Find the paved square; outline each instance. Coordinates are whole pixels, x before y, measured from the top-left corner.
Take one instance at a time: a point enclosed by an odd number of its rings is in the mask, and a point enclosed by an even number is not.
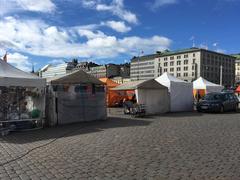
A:
[[[0,179],[105,179],[120,179],[124,180],[129,179],[172,179],[234,179],[232,180],[240,179],[240,113],[211,114],[187,113],[166,114],[162,116],[137,119],[124,118],[119,113],[118,117],[111,117],[106,121],[84,123],[40,130],[36,131],[11,133],[10,135],[0,138]]]

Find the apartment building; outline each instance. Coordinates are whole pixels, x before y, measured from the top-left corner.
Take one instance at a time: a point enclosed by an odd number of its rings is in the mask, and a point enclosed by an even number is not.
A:
[[[152,54],[154,55],[149,55],[138,57],[133,57],[132,61],[131,59],[130,70],[130,77],[132,81],[141,80],[153,79],[154,78],[159,76],[157,76],[158,68],[158,62],[156,59],[161,56],[158,54]]]
[[[118,65],[113,64],[109,64],[107,65],[103,65],[90,68],[90,69],[89,73],[97,78],[102,78],[106,77],[109,78],[114,77],[119,75],[119,69]]]
[[[157,54],[140,57],[134,57],[131,61],[131,68],[130,72],[131,80],[143,80],[155,78],[166,72],[178,78],[186,81],[191,82],[201,76],[206,79],[212,82],[220,84],[222,82],[223,85],[233,85],[235,81],[235,57],[228,55],[216,52],[198,48],[192,48],[175,51],[171,51],[157,52]]]
[[[237,59],[236,58],[235,65],[235,81],[236,83],[240,83],[240,54],[238,55],[234,55]]]
[[[61,63],[63,64],[55,65],[57,66],[51,65],[49,64],[43,67],[39,72],[39,76],[43,78],[49,78],[57,76],[59,76],[67,74],[67,68],[68,64],[66,63]]]

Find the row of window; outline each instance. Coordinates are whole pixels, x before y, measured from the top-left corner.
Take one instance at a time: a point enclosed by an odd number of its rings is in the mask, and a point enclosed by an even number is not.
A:
[[[139,62],[133,62],[132,61],[131,66],[141,66],[150,65],[154,64],[154,61],[150,61],[152,62],[143,62],[145,63]]]
[[[186,65],[190,62],[188,60],[184,60],[183,64]],[[164,64],[164,67],[168,66],[168,62],[164,62],[163,66]],[[169,66],[174,66],[174,61],[173,61],[169,63],[171,65]],[[183,61],[177,61],[177,65],[181,65],[181,62]],[[193,59],[193,63],[195,63],[195,59]]]
[[[143,67],[137,67],[131,68],[131,71],[138,71],[139,69],[143,70],[141,69],[154,69],[154,66],[147,66]]]
[[[176,58],[177,59],[181,59],[182,57],[182,55],[177,55],[179,56],[170,56],[169,58],[170,60],[174,60]],[[188,54],[183,55],[184,58],[188,58],[189,57]],[[164,57],[165,62],[167,59],[168,61],[168,57]],[[194,52],[193,55],[194,58],[196,56]]]
[[[147,78],[152,78],[150,77],[154,78],[154,74],[150,74],[146,75],[140,75],[138,76],[139,75],[135,76],[137,75],[131,76],[132,80],[133,78],[137,78],[137,79],[146,77]]]
[[[218,58],[218,60],[222,60],[231,61],[232,59],[228,57],[220,56],[219,56],[212,54],[204,53],[203,55],[206,59],[206,57],[209,58],[217,60]]]
[[[188,66],[186,66],[183,68],[184,71],[188,71],[189,70]],[[176,70],[177,71],[181,71],[181,67],[177,67]],[[170,72],[174,72],[175,68],[170,68]],[[164,72],[168,72],[168,68],[164,68]],[[195,70],[195,68],[196,67],[192,66],[192,70]]]

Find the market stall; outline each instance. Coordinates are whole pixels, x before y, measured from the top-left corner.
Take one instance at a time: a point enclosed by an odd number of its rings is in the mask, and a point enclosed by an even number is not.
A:
[[[144,104],[146,108],[146,113],[147,115],[164,113],[169,112],[170,104],[170,100],[168,90],[168,88],[160,84],[153,79],[149,80],[133,81],[122,84],[113,89],[113,90],[122,91],[130,91],[134,90],[135,91],[136,99],[138,104]]]
[[[201,77],[200,76],[197,80],[193,81],[193,93],[195,98],[203,97],[206,93],[215,92],[221,92],[224,88],[223,86],[216,84],[213,83],[208,81],[205,79]]]
[[[73,123],[87,121],[102,120],[106,119],[106,106],[104,85],[101,81],[94,77],[81,70],[60,77],[56,77],[52,79],[48,79],[47,85],[46,112],[46,116],[48,125],[52,126]]]
[[[45,110],[45,91],[46,81],[43,79],[37,76],[20,70],[16,68],[4,61],[0,59],[0,119],[1,127],[6,128],[11,126],[12,129],[30,129],[35,128],[42,127],[43,122],[42,121],[44,116]]]
[[[164,73],[164,74],[154,80],[167,87],[169,91],[170,95],[170,111],[173,112],[188,111],[192,111],[193,109],[193,103],[192,88],[193,88],[192,84],[179,79],[174,77],[167,73]]]
[[[107,106],[110,107],[118,106],[122,104],[123,100],[123,99],[127,97],[127,94],[125,92],[121,91],[115,91],[111,90],[111,89],[116,87],[120,85],[119,84],[115,82],[108,78],[100,78],[99,80],[103,82],[105,86],[106,92],[106,98]]]

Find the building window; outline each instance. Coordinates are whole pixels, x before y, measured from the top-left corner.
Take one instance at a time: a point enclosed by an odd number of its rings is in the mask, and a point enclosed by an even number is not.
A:
[[[195,63],[196,59],[193,59],[193,65]]]
[[[174,60],[174,56],[172,56],[171,55],[170,60]]]
[[[192,77],[196,76],[195,75],[194,71],[193,73],[192,71]]]
[[[166,56],[164,59],[165,61],[169,59],[167,58]]]
[[[177,65],[181,65],[181,61],[177,61]]]
[[[193,57],[195,57],[195,53],[193,53]]]
[[[184,55],[184,58],[188,58],[188,55]]]
[[[188,71],[188,67],[186,65],[184,68],[184,71]]]
[[[184,60],[184,63],[185,65],[188,64],[188,60]]]
[[[174,72],[174,68],[170,68],[170,72]]]
[[[164,72],[167,72],[167,68],[166,69],[165,67]]]
[[[180,77],[181,75],[181,73],[177,73],[177,77]]]
[[[184,77],[187,77],[188,75],[188,73],[184,73]]]
[[[168,64],[166,61],[164,64],[165,67],[169,65]]]
[[[181,59],[181,56],[177,56],[177,59]]]
[[[181,68],[179,67],[177,67],[177,71],[181,71]]]
[[[192,70],[196,69],[195,68],[194,64],[192,67]]]
[[[170,66],[174,66],[174,62],[170,62]]]

